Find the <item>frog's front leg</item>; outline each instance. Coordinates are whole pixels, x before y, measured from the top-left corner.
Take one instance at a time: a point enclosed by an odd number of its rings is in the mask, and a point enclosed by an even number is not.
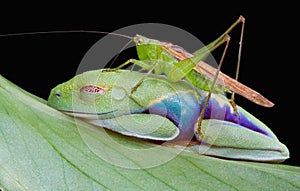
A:
[[[179,129],[168,119],[164,117],[158,115],[152,114],[146,114],[138,113],[140,114],[135,114],[123,115],[118,117],[106,119],[92,120],[85,120],[89,123],[97,126],[101,126],[124,135],[153,140],[158,140],[165,141],[172,140],[179,135]]]

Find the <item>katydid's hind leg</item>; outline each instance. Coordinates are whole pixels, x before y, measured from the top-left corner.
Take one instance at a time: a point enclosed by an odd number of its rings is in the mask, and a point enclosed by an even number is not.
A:
[[[231,96],[231,99],[229,101],[230,104],[233,110],[234,110],[234,113],[237,117],[239,115],[237,111],[237,106],[234,100],[234,96]],[[234,95],[233,93],[232,95]]]
[[[238,80],[239,73],[240,67],[241,56],[242,46],[243,38],[245,23],[245,19],[244,17],[240,17],[242,24],[241,32],[240,36],[239,47],[237,63],[236,73],[235,80]],[[236,105],[234,101],[234,99],[235,93],[233,92],[232,91],[231,98],[230,102],[233,108],[236,115],[238,115]]]
[[[205,134],[202,131],[201,124],[204,117],[205,111],[208,105],[209,101],[210,98],[212,93],[220,72],[221,67],[224,60],[224,58],[226,54],[227,49],[230,41],[230,37],[231,36],[227,35],[227,38],[225,47],[220,61],[214,78],[212,83],[211,86],[210,90],[207,96],[198,118],[197,125],[196,133],[198,136],[202,136]]]
[[[204,116],[205,110],[208,104],[212,91],[214,87],[219,73],[225,56],[229,44],[230,38],[227,34],[228,37],[227,38],[225,49],[224,49],[222,57],[218,66],[218,68],[214,79],[207,97],[198,119],[198,128],[196,132],[199,135],[203,135],[203,133],[201,129],[201,124]],[[236,76],[235,78],[237,81],[238,77],[240,66],[241,53],[243,37],[245,22],[245,18],[241,16],[240,15],[239,20],[241,23],[242,21],[242,26],[239,45],[238,59],[237,63]],[[235,114],[238,115],[237,109],[236,105],[234,101],[234,92],[232,92],[231,96],[230,103],[233,109]]]

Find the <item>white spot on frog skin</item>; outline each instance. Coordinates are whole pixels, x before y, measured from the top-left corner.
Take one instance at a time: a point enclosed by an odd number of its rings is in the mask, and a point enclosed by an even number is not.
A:
[[[124,89],[120,87],[113,87],[112,90],[112,98],[116,100],[121,100],[125,98],[126,93]]]

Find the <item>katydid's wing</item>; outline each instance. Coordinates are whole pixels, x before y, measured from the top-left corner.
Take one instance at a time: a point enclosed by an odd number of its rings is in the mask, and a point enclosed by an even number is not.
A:
[[[207,120],[203,120],[201,125],[202,129],[204,135],[198,136],[197,134],[198,139],[207,144],[197,145],[191,149],[196,149],[204,154],[234,159],[238,159],[258,161],[262,161],[281,162],[288,158],[289,158],[289,152],[286,146],[279,141],[278,139],[269,137],[265,135],[253,131],[237,124],[220,120],[211,119]]]
[[[225,74],[221,72],[219,72],[218,78],[216,83],[223,86],[236,93],[259,105],[267,107],[271,107],[275,105],[273,103],[259,93],[250,88],[234,79]],[[209,79],[212,80],[214,79],[217,69],[214,68],[208,64],[202,61],[200,61],[194,68],[195,71]]]
[[[169,43],[163,43],[162,49],[165,51],[177,60],[179,62],[174,63],[174,65],[171,69],[170,67],[170,71],[165,71],[169,81],[175,82],[181,79],[194,68],[197,62],[193,62],[195,61],[193,59],[192,61],[193,55],[189,53],[181,47],[168,42]]]
[[[197,64],[199,62],[206,59],[212,51],[218,47],[222,44],[227,41],[227,35],[224,33],[223,35],[211,43],[195,52],[192,54],[189,53],[181,47],[173,44],[171,43],[164,43],[162,47],[165,51],[175,58],[178,62],[174,64],[174,65],[168,73],[168,79],[171,81],[177,81],[181,79],[187,75]]]
[[[125,115],[114,118],[101,120],[88,120],[87,122],[94,125],[104,127],[113,131],[117,132],[121,134],[140,138],[165,141],[169,140],[173,140],[179,134],[179,130],[171,121],[164,117],[158,115],[150,114],[131,114],[129,115]]]

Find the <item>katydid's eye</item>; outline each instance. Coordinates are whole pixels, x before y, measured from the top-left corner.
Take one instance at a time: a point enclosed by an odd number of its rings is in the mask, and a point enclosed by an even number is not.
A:
[[[86,99],[94,99],[96,95],[97,96],[105,94],[108,90],[108,88],[106,88],[94,85],[85,85],[87,86],[83,86],[80,90],[80,94],[81,98]]]
[[[138,46],[142,44],[143,43],[143,39],[142,38],[138,38],[136,42],[136,43]]]

